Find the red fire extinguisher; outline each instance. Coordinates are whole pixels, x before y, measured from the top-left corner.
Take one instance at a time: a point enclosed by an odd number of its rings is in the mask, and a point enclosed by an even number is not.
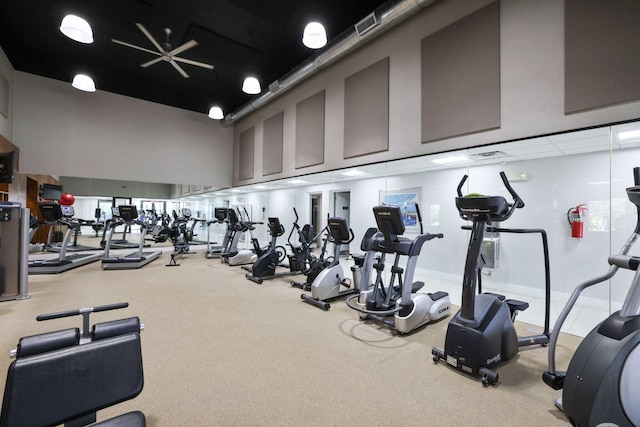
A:
[[[567,218],[569,223],[571,227],[571,237],[576,238],[583,238],[584,224],[584,217],[586,209],[584,204],[580,204],[573,208],[569,209],[567,213]]]

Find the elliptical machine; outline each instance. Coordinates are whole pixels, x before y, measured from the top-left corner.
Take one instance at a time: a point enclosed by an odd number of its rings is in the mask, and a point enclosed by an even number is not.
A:
[[[606,425],[633,426],[640,426],[640,408],[638,401],[640,388],[640,256],[628,256],[629,251],[640,235],[640,168],[634,167],[634,186],[626,189],[629,200],[636,206],[637,214],[636,227],[618,255],[609,256],[608,261],[611,267],[606,274],[587,281],[579,285],[573,292],[559,316],[553,329],[548,352],[549,369],[543,373],[543,381],[555,390],[563,389],[562,396],[556,402],[556,406],[561,409],[572,424],[578,426]],[[555,360],[555,352],[559,335],[563,324],[581,293],[587,288],[611,279],[620,268],[636,271],[621,310],[614,313],[598,325],[585,337],[576,350],[565,373],[556,371]]]
[[[528,337],[518,337],[515,329],[514,322],[518,311],[523,311],[530,306],[526,302],[510,299],[494,293],[480,293],[476,295],[476,290],[482,267],[484,263],[481,252],[485,230],[489,222],[501,222],[509,219],[516,209],[524,207],[524,202],[511,186],[504,172],[499,172],[503,182],[514,201],[510,205],[503,196],[483,196],[474,194],[464,197],[461,190],[468,177],[464,176],[457,188],[456,206],[462,219],[473,222],[464,271],[461,308],[451,320],[447,329],[444,350],[434,347],[432,353],[434,362],[444,359],[450,365],[459,370],[472,375],[480,375],[484,386],[493,385],[499,380],[499,374],[492,370],[493,367],[514,357],[522,346],[539,345],[545,346],[549,340],[548,328],[550,283],[549,284],[548,254],[546,247],[546,233],[542,233],[545,252],[546,288],[546,314],[545,331],[541,334]],[[514,232],[534,232],[545,231],[540,229],[531,230],[492,228],[497,231]]]
[[[401,210],[398,206],[381,205],[373,208],[379,234],[373,228],[367,231],[361,247],[368,249],[364,261],[359,295],[350,296],[346,301],[348,307],[359,312],[361,320],[370,319],[391,327],[402,334],[407,333],[428,323],[446,317],[450,312],[451,303],[448,293],[442,291],[434,293],[418,293],[425,283],[412,281],[423,243],[436,238],[443,238],[442,234],[421,233],[413,239],[402,237],[405,231]],[[394,262],[390,270],[391,274],[388,285],[383,280],[386,254],[395,254]],[[377,271],[375,283],[371,286],[369,277],[373,269]],[[404,268],[399,265],[401,256],[409,257]],[[380,259],[376,259],[376,253],[381,253]],[[394,284],[397,277],[398,285]]]
[[[313,237],[313,227],[307,223],[299,233],[300,249],[304,248],[306,253],[305,262],[305,267],[302,272],[305,276],[305,282],[292,281],[291,285],[302,290],[309,291],[313,282],[318,275],[333,262],[333,256],[326,257],[328,238],[329,233],[326,226],[317,234]],[[320,239],[323,233],[327,233],[322,240],[321,250],[318,256],[311,254],[310,245]]]
[[[240,220],[233,209],[229,208],[228,212],[229,224],[234,226],[235,233],[234,238],[230,240],[228,247],[221,255],[221,262],[231,266],[239,266],[247,264],[253,264],[263,252],[259,244],[258,240],[254,237],[252,233],[255,228],[254,225],[263,223],[251,221],[248,214],[245,209],[247,217],[247,221]],[[241,234],[248,231],[254,249],[238,249],[237,245]],[[241,212],[239,217],[242,217]]]
[[[327,228],[329,232],[327,239],[329,242],[334,244],[334,254],[332,262],[317,275],[310,286],[311,292],[311,296],[304,294],[301,295],[302,300],[325,310],[329,310],[331,301],[359,292],[359,287],[355,286],[351,289],[351,280],[345,279],[343,269],[339,262],[341,245],[351,243],[354,239],[353,230],[349,228],[344,218],[334,217],[328,219]],[[346,286],[347,290],[341,291],[342,286]]]

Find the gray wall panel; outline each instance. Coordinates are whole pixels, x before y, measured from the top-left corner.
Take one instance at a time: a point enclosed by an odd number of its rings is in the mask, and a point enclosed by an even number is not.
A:
[[[343,154],[345,159],[389,150],[389,56],[380,61],[350,76],[345,79],[345,96],[344,145]]]
[[[640,31],[638,30],[640,22],[640,0],[595,0],[591,1],[565,0],[565,113],[572,113],[600,107],[618,104],[640,99]]]
[[[499,128],[501,124],[500,93],[500,2],[497,1],[423,39],[421,47],[422,111],[422,141],[427,142],[480,131]]]
[[[262,175],[264,176],[282,172],[283,158],[283,126],[284,112],[281,112],[264,121],[263,128],[263,166]]]
[[[325,91],[323,90],[296,104],[295,158],[295,169],[321,164],[324,162],[324,144],[325,108]]]
[[[239,149],[239,180],[244,180],[253,178],[254,174],[254,146],[255,128],[253,127],[246,130],[240,134]]]

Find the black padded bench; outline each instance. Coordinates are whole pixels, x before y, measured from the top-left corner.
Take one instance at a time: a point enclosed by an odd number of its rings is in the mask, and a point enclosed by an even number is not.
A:
[[[137,410],[96,424],[96,411],[133,398],[140,394],[144,385],[139,318],[133,318],[95,324],[90,333],[83,332],[83,336],[90,335],[90,340],[85,344],[78,327],[21,338],[15,353],[16,359],[11,364],[8,371],[0,419],[0,427],[53,426],[64,423],[68,427],[91,425],[98,426],[142,427],[146,425],[145,416]]]

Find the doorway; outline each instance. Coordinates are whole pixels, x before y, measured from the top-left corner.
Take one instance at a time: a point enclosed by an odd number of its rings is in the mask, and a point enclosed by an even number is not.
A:
[[[334,192],[334,209],[333,211],[334,217],[339,217],[345,219],[348,227],[350,227],[350,191],[342,191],[340,192]],[[341,246],[341,254],[349,254],[349,249],[348,245]]]

